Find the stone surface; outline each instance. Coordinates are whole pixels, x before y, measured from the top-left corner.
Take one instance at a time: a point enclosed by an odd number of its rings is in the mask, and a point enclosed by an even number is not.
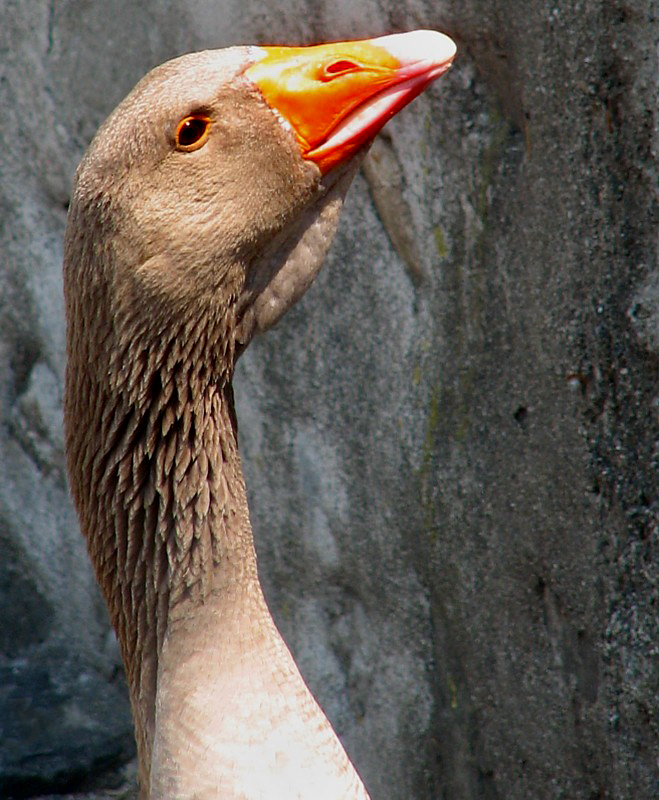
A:
[[[73,170],[100,121],[151,66],[184,51],[243,42],[309,43],[432,26],[456,36],[460,55],[453,70],[388,127],[350,193],[336,245],[314,288],[276,329],[249,347],[236,380],[242,443],[261,569],[273,610],[307,678],[336,725],[374,798],[617,798],[655,797],[658,777],[657,446],[658,423],[657,122],[657,18],[653,1],[560,3],[471,0],[314,2],[175,0],[164,2],[5,1],[0,7],[0,412],[0,797],[97,787],[108,797],[132,751],[129,713],[116,652],[66,492],[59,404],[64,364],[60,274],[62,233]]]

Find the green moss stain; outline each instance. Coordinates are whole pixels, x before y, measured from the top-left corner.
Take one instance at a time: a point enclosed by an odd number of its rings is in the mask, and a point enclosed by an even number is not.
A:
[[[423,446],[421,473],[427,474],[429,470],[433,452],[435,448],[437,431],[440,419],[440,402],[439,398],[440,390],[437,383],[433,388],[430,400],[426,429],[426,433]]]
[[[438,256],[443,259],[447,257],[448,251],[444,234],[442,228],[438,225],[436,225],[433,231],[435,246]]]
[[[472,412],[477,373],[474,368],[467,367],[459,371],[447,386],[442,387],[439,380],[432,386],[426,414],[425,434],[421,448],[420,464],[416,471],[421,512],[421,527],[432,546],[437,543],[439,535],[438,521],[443,518],[441,492],[434,492],[433,475],[433,461],[440,446],[440,437],[447,447],[466,441],[471,434],[473,426]],[[418,365],[413,368],[412,379],[416,387],[423,384],[422,366]]]

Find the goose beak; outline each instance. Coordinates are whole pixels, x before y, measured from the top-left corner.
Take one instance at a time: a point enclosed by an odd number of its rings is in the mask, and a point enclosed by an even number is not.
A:
[[[435,31],[422,30],[366,40],[334,43],[307,47],[261,47],[262,57],[246,71],[246,75],[260,90],[268,104],[292,127],[303,157],[317,164],[323,174],[351,157],[383,127],[386,122],[450,67],[456,52],[456,46],[448,36]]]

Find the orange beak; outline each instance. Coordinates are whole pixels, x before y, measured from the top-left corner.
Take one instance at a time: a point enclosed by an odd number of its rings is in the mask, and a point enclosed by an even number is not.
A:
[[[267,102],[289,123],[296,137],[303,157],[316,163],[323,173],[348,159],[376,135],[386,122],[450,67],[456,52],[455,44],[449,37],[438,32],[423,30],[366,40],[334,43],[308,47],[262,47],[263,57],[247,70],[246,74],[259,88]]]

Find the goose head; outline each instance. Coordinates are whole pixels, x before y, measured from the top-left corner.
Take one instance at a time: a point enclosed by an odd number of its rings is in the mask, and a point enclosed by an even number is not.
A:
[[[112,310],[113,352],[125,352],[126,342],[141,336],[160,338],[171,322],[195,317],[201,308],[216,331],[222,360],[214,366],[229,376],[235,359],[255,333],[273,325],[309,286],[321,265],[337,225],[342,199],[368,142],[392,115],[449,67],[456,48],[451,40],[438,32],[422,31],[370,40],[302,48],[243,47],[189,54],[157,67],[142,80],[102,126],[78,169],[66,244],[65,287],[74,286],[78,299],[87,296],[70,320],[98,315],[100,305]]]

